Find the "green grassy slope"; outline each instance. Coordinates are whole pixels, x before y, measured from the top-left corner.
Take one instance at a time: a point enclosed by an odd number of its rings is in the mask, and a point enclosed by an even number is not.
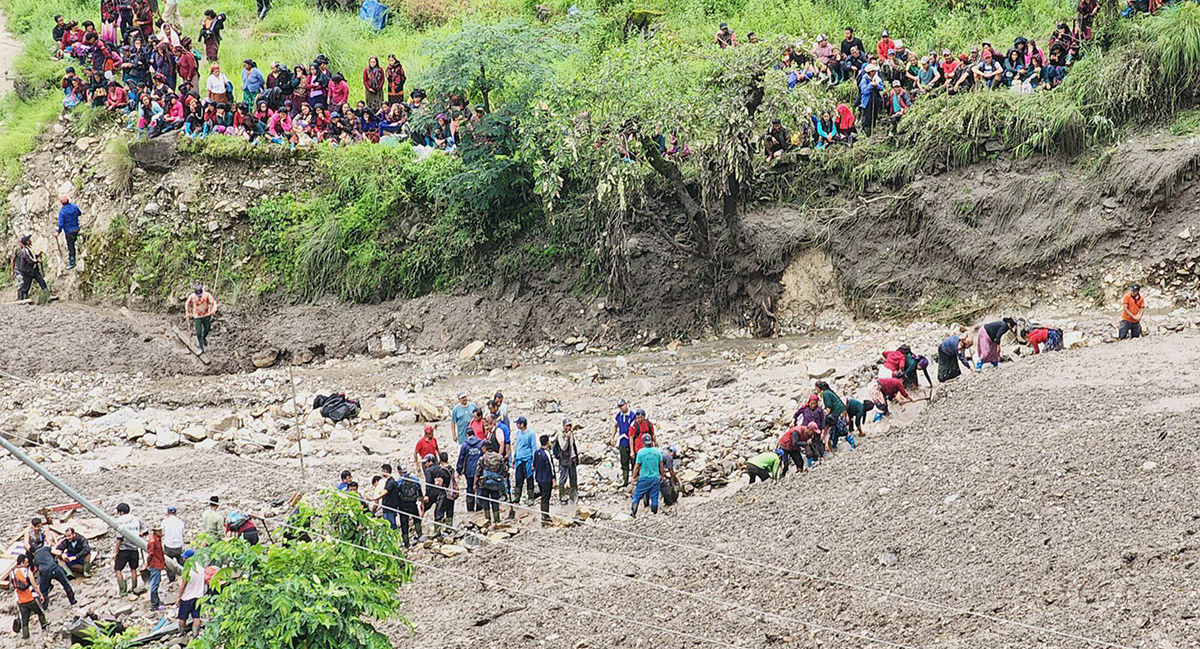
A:
[[[409,88],[425,87],[435,94],[465,91],[475,103],[487,86],[494,106],[490,144],[417,163],[409,149],[370,145],[316,154],[329,186],[310,194],[269,201],[252,210],[245,252],[254,260],[254,289],[306,300],[327,293],[351,300],[374,300],[444,289],[459,282],[532,278],[556,263],[581,268],[579,287],[611,288],[618,256],[613,234],[633,225],[636,210],[652,203],[672,209],[675,201],[660,176],[643,161],[623,163],[616,135],[636,120],[642,133],[678,132],[696,154],[679,167],[684,181],[697,197],[712,196],[722,170],[737,169],[755,194],[803,204],[817,184],[833,175],[858,188],[870,182],[901,183],[923,170],[969,164],[987,156],[986,142],[998,142],[1013,155],[1072,155],[1119,137],[1129,127],[1172,120],[1174,114],[1194,106],[1200,82],[1189,70],[1200,69],[1200,8],[1191,0],[1150,19],[1118,20],[1111,4],[1097,26],[1097,38],[1058,90],[1027,96],[987,91],[917,102],[898,134],[821,155],[782,174],[767,172],[755,151],[738,144],[746,133],[760,133],[775,115],[794,125],[807,108],[819,109],[854,98],[846,83],[831,91],[813,85],[788,92],[779,73],[770,69],[782,43],[826,32],[835,42],[849,24],[871,45],[883,27],[918,52],[945,47],[961,50],[985,40],[1002,47],[1020,34],[1045,42],[1056,20],[1072,18],[1074,3],[1068,0],[947,1],[659,0],[620,3],[605,0],[404,0],[389,28],[376,35],[353,14],[319,11],[303,0],[279,0],[260,24],[250,0],[215,5],[186,0],[180,3],[192,37],[205,7],[229,13],[220,60],[236,86],[241,59],[296,64],[323,52],[351,82],[351,100],[362,97],[360,72],[369,55],[397,54],[408,69]],[[17,65],[32,90],[1,105],[0,160],[11,175],[42,124],[56,114],[57,91],[35,92],[55,84],[64,64],[46,56],[53,14],[95,19],[95,4],[68,0],[0,0],[14,30],[29,46]],[[187,269],[158,262],[156,239],[171,233],[120,232],[129,249],[147,251],[137,282],[141,291],[154,295],[186,282]],[[753,29],[766,43],[722,52],[709,42],[719,21],[727,21],[741,37]],[[653,39],[625,38],[623,30],[631,11],[658,12]],[[765,89],[762,107],[753,117],[735,110],[755,77]],[[218,155],[238,157],[239,147],[224,147]],[[109,289],[120,277],[95,284]]]

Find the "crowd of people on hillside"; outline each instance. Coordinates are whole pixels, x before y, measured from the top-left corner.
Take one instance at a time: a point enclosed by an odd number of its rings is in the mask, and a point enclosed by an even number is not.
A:
[[[486,114],[485,105],[472,106],[459,94],[431,100],[421,88],[406,94],[406,72],[398,58],[389,54],[385,65],[374,55],[366,61],[361,77],[364,100],[349,104],[351,78],[330,68],[329,58],[320,54],[311,61],[290,66],[275,62],[264,72],[253,59],[245,59],[240,70],[240,96],[218,62],[226,15],[207,9],[195,41],[185,35],[175,3],[169,3],[161,14],[154,0],[107,0],[101,6],[101,29],[88,19],[81,23],[56,16],[54,29],[55,56],[73,61],[61,81],[64,109],[87,105],[121,114],[128,128],[151,138],[177,129],[187,137],[200,138],[215,134],[237,137],[256,143],[265,140],[294,147],[321,142],[341,144],[390,138],[436,149],[454,150],[466,131],[472,131]],[[202,44],[203,56],[195,47]]]
[[[942,94],[954,95],[972,90],[1008,90],[1024,94],[1055,88],[1063,81],[1071,65],[1080,57],[1082,44],[1091,38],[1091,23],[1099,6],[1095,0],[1083,0],[1075,27],[1059,21],[1043,49],[1033,38],[1017,37],[1007,51],[986,41],[959,54],[946,47],[923,55],[909,48],[901,38],[894,39],[885,28],[873,48],[866,46],[851,27],[845,27],[843,40],[835,47],[826,34],[818,34],[809,48],[802,40],[786,46],[776,67],[789,89],[816,82],[830,87],[849,82],[858,90],[853,109],[842,102],[817,111],[810,108],[798,118],[794,132],[784,127],[781,119],[775,119],[763,138],[764,155],[773,159],[796,147],[823,150],[834,144],[851,145],[859,135],[870,136],[881,123],[894,130],[911,106],[921,97]],[[736,35],[722,22],[713,40],[721,48],[738,46]]]

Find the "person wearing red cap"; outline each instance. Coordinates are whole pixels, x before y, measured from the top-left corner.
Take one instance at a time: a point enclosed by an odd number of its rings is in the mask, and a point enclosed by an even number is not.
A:
[[[424,429],[424,434],[416,443],[414,453],[414,463],[416,467],[420,468],[422,458],[430,454],[436,455],[439,450],[437,441],[434,435],[434,427],[431,425],[426,425]]]

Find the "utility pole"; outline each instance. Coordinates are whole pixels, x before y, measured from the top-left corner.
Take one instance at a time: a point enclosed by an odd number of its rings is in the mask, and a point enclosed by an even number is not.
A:
[[[4,437],[0,435],[0,445],[10,453],[61,491],[105,523],[127,541],[137,546],[143,552],[147,552],[147,544],[144,539],[125,530],[115,520],[35,461]],[[167,568],[173,574],[182,574],[182,568],[172,557],[166,557]]]

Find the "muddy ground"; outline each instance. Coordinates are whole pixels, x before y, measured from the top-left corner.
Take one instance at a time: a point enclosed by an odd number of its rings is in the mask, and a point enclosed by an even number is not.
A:
[[[704,642],[574,608],[584,607],[692,634],[724,646],[883,647],[882,643],[805,629],[799,619],[905,646],[996,647],[1082,647],[1083,642],[796,575],[810,574],[1138,648],[1196,647],[1195,543],[1197,491],[1189,472],[1197,459],[1196,366],[1200,349],[1194,314],[1153,315],[1153,338],[1108,345],[1109,315],[1092,313],[1071,318],[1087,347],[1030,359],[1028,353],[942,389],[931,406],[907,405],[883,423],[871,426],[861,444],[777,485],[698,488],[669,514],[544,530],[523,512],[510,539],[448,560],[433,546],[413,551],[419,576],[400,593],[415,631],[389,626],[396,647],[526,646],[566,647],[703,646]],[[615,470],[616,450],[606,447],[614,401],[621,396],[650,411],[664,442],[682,446],[685,468],[743,458],[770,445],[814,372],[830,366],[838,391],[857,392],[877,352],[903,339],[927,355],[949,329],[925,322],[903,327],[873,325],[775,341],[698,341],[669,349],[657,345],[619,355],[564,347],[519,353],[489,348],[471,360],[440,352],[330,359],[294,369],[300,393],[341,389],[370,403],[375,396],[409,391],[444,406],[462,389],[477,401],[499,389],[538,432],[553,432],[564,415],[582,424],[579,440],[600,457],[587,467],[582,505],[607,517],[624,511],[628,496],[604,476]],[[291,443],[270,451],[228,453],[181,444],[171,449],[147,448],[97,424],[100,412],[136,411],[149,420],[214,423],[232,415],[251,428],[250,414],[287,399],[286,368],[217,376],[145,375],[107,368],[106,357],[80,357],[76,371],[41,371],[26,382],[2,381],[15,417],[46,416],[39,431],[57,446],[27,449],[108,510],[125,500],[148,522],[174,503],[193,527],[209,494],[276,521],[288,496],[330,485],[343,467],[368,478],[383,461],[407,464],[421,425],[390,418],[365,420],[310,441],[303,474]],[[3,529],[15,529],[39,506],[64,499],[10,458],[0,466]],[[83,606],[105,613],[123,605],[100,576],[80,587]],[[724,558],[633,536],[629,532],[721,552]],[[152,623],[142,594],[129,620]],[[436,422],[438,440],[449,443],[449,423]],[[570,519],[576,509],[554,505],[556,513]],[[96,543],[102,555],[111,552],[110,537]],[[629,576],[673,589],[666,593]],[[1174,335],[1164,325],[1192,327]],[[57,625],[68,611],[54,610]]]

